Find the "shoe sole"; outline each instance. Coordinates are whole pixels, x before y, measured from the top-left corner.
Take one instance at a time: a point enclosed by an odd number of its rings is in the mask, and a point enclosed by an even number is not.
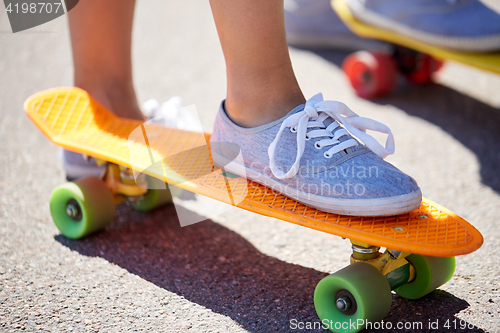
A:
[[[362,216],[384,216],[395,215],[409,212],[420,207],[422,199],[422,195],[420,190],[404,195],[385,198],[371,199],[341,199],[316,195],[300,191],[279,182],[260,173],[235,162],[228,160],[222,156],[212,151],[212,157],[214,164],[227,172],[230,172],[268,187],[275,191],[304,204],[322,211],[343,215]],[[241,174],[242,167],[245,171],[245,175]],[[232,167],[235,163],[238,167]]]

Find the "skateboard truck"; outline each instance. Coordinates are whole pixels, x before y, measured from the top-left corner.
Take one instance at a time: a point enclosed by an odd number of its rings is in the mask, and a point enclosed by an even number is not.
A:
[[[380,247],[374,246],[364,243],[351,240],[353,252],[350,259],[350,263],[362,262],[370,264],[379,270],[387,280],[392,290],[393,290],[401,286],[414,280],[415,276],[415,269],[411,263],[406,259],[411,253],[388,249],[384,253],[380,252],[379,253]]]
[[[391,291],[413,281],[416,276],[415,269],[411,263],[406,259],[411,253],[388,249],[384,253],[379,252],[380,247],[364,243],[351,240],[353,251],[350,260],[351,265],[359,269],[359,263],[363,263],[368,264],[376,268],[380,273],[372,274],[374,278],[381,273],[386,281],[385,288],[389,287]],[[339,288],[334,297],[334,303],[337,309],[342,315],[351,316],[355,314],[359,306],[354,295],[349,290]]]
[[[101,179],[112,192],[115,204],[118,204],[127,201],[133,204],[141,200],[148,190],[146,175],[141,173],[137,178],[134,177],[133,170],[127,167],[122,166],[104,161],[105,169],[101,175]],[[101,161],[96,162],[99,164],[103,165]]]

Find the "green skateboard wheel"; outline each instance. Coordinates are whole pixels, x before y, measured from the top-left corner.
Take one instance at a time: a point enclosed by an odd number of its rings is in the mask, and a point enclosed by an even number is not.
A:
[[[455,267],[455,257],[437,257],[425,256],[414,254],[412,254],[406,258],[414,267],[416,272],[416,276],[414,280],[394,290],[401,297],[409,299],[417,299],[426,295],[450,280],[454,273]]]
[[[112,193],[102,181],[96,177],[88,177],[60,185],[53,190],[50,200],[50,211],[55,224],[63,235],[72,239],[79,239],[84,237],[103,228],[111,222],[114,216],[115,206]]]
[[[181,194],[181,189],[173,186],[169,186],[165,189],[161,187],[166,186],[165,183],[153,177],[147,176],[148,185],[150,188],[144,196],[136,203],[132,205],[133,209],[143,212],[147,212],[151,211],[156,208],[166,205],[173,202],[173,196],[177,196]]]
[[[331,275],[326,277],[320,281],[316,287],[314,294],[314,304],[318,315],[322,322],[327,324],[332,332],[357,332],[362,330],[366,326],[366,322],[375,322],[380,320],[386,316],[390,309],[392,300],[392,296],[390,287],[387,281],[380,271],[371,265],[364,263],[354,263]]]

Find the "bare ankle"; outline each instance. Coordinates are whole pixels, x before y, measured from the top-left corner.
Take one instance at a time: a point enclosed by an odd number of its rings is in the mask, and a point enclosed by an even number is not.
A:
[[[231,120],[238,125],[244,127],[254,127],[263,125],[272,122],[281,118],[290,112],[294,108],[301,104],[306,103],[301,90],[294,92],[288,92],[284,94],[268,96],[257,95],[252,98],[244,96],[236,97],[228,96],[225,103],[225,110]]]

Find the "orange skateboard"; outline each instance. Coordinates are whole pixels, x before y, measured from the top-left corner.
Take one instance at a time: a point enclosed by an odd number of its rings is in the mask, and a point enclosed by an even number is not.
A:
[[[35,94],[26,100],[24,107],[29,117],[47,137],[57,145],[95,158],[106,169],[100,178],[88,177],[59,186],[53,191],[50,203],[52,218],[63,235],[72,238],[80,238],[103,228],[113,220],[115,204],[126,201],[139,210],[147,211],[170,200],[168,191],[156,185],[168,183],[182,189],[209,197],[246,210],[349,239],[352,243],[351,265],[323,279],[317,286],[314,297],[315,306],[320,318],[331,322],[331,330],[335,332],[351,331],[344,328],[346,322],[357,321],[355,332],[362,329],[367,321],[381,320],[388,312],[391,302],[391,289],[403,297],[416,298],[424,296],[449,280],[453,274],[455,262],[453,256],[471,253],[482,245],[483,239],[479,231],[457,215],[424,198],[420,208],[405,214],[382,217],[361,217],[337,215],[316,210],[274,192],[266,187],[213,166],[210,154],[209,134],[196,133],[117,117],[93,100],[85,91],[75,88],[58,88]],[[386,252],[380,252],[379,247],[386,247]]]
[[[351,54],[344,61],[342,67],[357,94],[365,98],[372,98],[390,93],[395,88],[398,72],[402,74],[410,81],[417,84],[424,84],[431,81],[433,73],[440,69],[443,61],[450,60],[491,72],[500,74],[500,52],[477,53],[456,51],[435,46],[401,35],[396,32],[383,29],[360,21],[354,17],[348,5],[346,0],[332,0],[332,7],[348,28],[361,37],[378,39],[391,43],[392,52],[374,52],[362,51]]]

